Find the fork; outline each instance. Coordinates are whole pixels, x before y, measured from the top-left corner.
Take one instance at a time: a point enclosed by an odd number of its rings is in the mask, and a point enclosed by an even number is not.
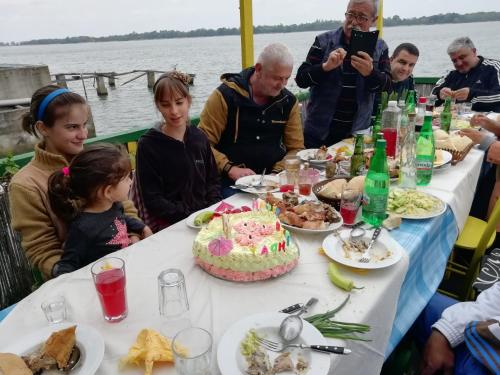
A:
[[[259,189],[257,188],[262,188],[266,186],[263,184],[266,171],[266,169],[265,167],[261,175],[258,183],[257,184],[253,184],[253,187]]]
[[[369,263],[371,259],[371,255],[369,253],[372,247],[379,235],[382,229],[382,227],[377,227],[374,232],[372,236],[371,240],[367,248],[360,259],[359,258],[359,262],[364,263]]]
[[[281,352],[287,348],[291,347],[296,348],[305,349],[309,349],[325,353],[344,354],[350,354],[351,350],[347,348],[335,346],[314,345],[296,344],[283,344],[285,343],[271,341],[257,336],[256,338],[260,345],[261,345],[266,349],[277,352]]]

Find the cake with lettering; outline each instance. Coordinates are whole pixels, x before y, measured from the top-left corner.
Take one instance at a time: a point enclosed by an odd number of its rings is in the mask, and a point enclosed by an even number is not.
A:
[[[193,251],[196,263],[207,272],[219,278],[235,281],[242,281],[247,282],[267,279],[281,275],[291,270],[297,265],[299,256],[298,248],[292,240],[288,231],[282,227],[274,212],[264,209],[237,213],[223,214],[222,216],[216,217],[200,230],[194,242]]]

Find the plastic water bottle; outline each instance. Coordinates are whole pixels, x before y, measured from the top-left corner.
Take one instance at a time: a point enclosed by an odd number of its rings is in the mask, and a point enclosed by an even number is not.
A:
[[[382,113],[382,132],[387,143],[386,152],[387,157],[395,157],[397,148],[398,133],[400,124],[401,111],[398,107],[396,101],[389,101],[388,106]]]
[[[408,115],[409,119],[406,135],[402,143],[400,158],[400,164],[399,185],[400,187],[414,189],[416,186],[416,150],[415,127],[415,120],[416,114],[412,113]]]
[[[383,139],[378,139],[376,143],[375,152],[370,164],[369,170],[365,180],[363,195],[363,201],[362,216],[364,221],[376,227],[381,225],[386,216],[387,202],[389,191],[389,186],[390,182],[386,154],[386,141]]]
[[[435,152],[435,145],[432,127],[432,112],[426,112],[424,123],[416,144],[416,156],[417,178],[417,185],[421,186],[425,186],[429,184],[432,177]]]

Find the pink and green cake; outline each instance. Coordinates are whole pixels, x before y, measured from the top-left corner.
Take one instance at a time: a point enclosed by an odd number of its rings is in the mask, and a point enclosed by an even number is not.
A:
[[[266,210],[255,210],[239,213],[225,214],[210,221],[208,225],[201,229],[194,242],[193,251],[196,263],[207,272],[219,278],[235,281],[245,282],[261,280],[272,278],[290,271],[298,264],[299,250],[292,240],[288,231],[282,227],[274,212]]]

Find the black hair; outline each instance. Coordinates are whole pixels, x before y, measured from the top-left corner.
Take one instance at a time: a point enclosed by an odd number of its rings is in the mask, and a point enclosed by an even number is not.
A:
[[[413,44],[411,43],[403,43],[399,45],[398,45],[393,52],[391,58],[396,58],[402,50],[406,50],[409,54],[419,57],[419,51],[417,47]]]

